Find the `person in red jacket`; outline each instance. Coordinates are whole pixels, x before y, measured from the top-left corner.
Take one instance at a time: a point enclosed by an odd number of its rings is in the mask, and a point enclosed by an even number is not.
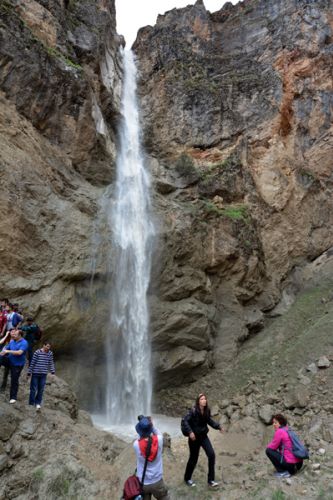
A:
[[[296,457],[292,452],[292,442],[288,434],[287,420],[282,414],[277,414],[272,416],[272,422],[274,430],[275,430],[273,440],[267,445],[266,454],[276,469],[275,476],[278,477],[284,477],[286,478],[298,472],[302,466],[303,460]]]

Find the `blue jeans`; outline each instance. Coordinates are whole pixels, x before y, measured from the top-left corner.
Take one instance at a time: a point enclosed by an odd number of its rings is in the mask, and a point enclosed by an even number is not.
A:
[[[13,365],[7,357],[1,355],[0,360],[0,366],[3,366],[10,369],[11,376],[10,395],[10,399],[17,399],[17,395],[19,387],[19,378],[24,367],[24,365],[21,366]],[[7,380],[6,378],[6,382],[7,384]]]
[[[46,382],[47,376],[46,374],[32,374],[31,377],[30,390],[29,405],[40,405],[42,401],[43,394]]]

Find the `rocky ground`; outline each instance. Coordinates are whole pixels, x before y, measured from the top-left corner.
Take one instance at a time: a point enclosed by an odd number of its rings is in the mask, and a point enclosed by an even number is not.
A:
[[[216,479],[222,483],[218,491],[208,490],[206,483],[207,465],[205,457],[202,453],[193,478],[198,485],[191,490],[183,484],[183,475],[188,453],[186,438],[181,437],[165,440],[164,463],[165,479],[169,486],[172,499],[212,499],[237,500],[245,495],[258,500],[317,499],[328,500],[333,498],[333,398],[331,389],[333,380],[333,346],[320,347],[322,354],[319,358],[316,354],[298,370],[298,375],[294,380],[289,362],[285,364],[284,370],[279,379],[267,372],[249,376],[247,384],[237,392],[234,385],[226,397],[206,384],[214,417],[223,423],[225,430],[223,435],[211,429],[210,435],[216,452]],[[18,403],[14,405],[8,405],[8,394],[0,395],[0,466],[2,475],[0,498],[9,499],[119,499],[123,482],[135,470],[135,459],[131,444],[125,443],[110,434],[93,428],[88,414],[78,409],[76,397],[65,382],[56,377],[47,384],[45,396],[45,404],[40,413],[28,406],[28,384],[23,373]],[[311,456],[304,469],[295,477],[283,480],[274,478],[273,468],[265,457],[265,446],[272,437],[271,414],[279,410],[287,415],[291,424],[303,437],[311,452]],[[188,387],[188,394],[198,388]]]

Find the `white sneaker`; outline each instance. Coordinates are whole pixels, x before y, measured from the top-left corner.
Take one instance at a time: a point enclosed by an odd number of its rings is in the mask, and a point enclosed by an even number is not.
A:
[[[217,488],[219,485],[219,483],[215,481],[208,481],[208,485],[213,488]]]
[[[193,482],[194,481],[190,479],[190,480],[185,481],[186,485],[190,487],[194,487],[197,485]]]
[[[8,402],[11,404],[17,403],[16,402],[16,400],[14,399],[12,399]]]
[[[41,405],[37,404],[36,406],[36,410],[40,410],[41,409]]]

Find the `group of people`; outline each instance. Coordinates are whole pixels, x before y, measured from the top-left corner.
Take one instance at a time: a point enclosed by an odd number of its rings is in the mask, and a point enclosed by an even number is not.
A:
[[[136,455],[137,463],[136,474],[142,486],[142,496],[143,500],[150,500],[153,496],[158,500],[170,500],[167,487],[163,479],[163,467],[162,460],[163,438],[161,434],[154,426],[150,417],[139,416],[139,421],[135,428],[139,436],[133,444]],[[206,395],[202,393],[196,399],[194,406],[188,412],[184,419],[184,426],[188,436],[189,458],[185,469],[184,480],[186,485],[191,488],[196,486],[192,479],[192,475],[196,466],[201,448],[205,451],[208,459],[208,486],[214,489],[218,487],[219,483],[215,481],[215,452],[208,436],[209,426],[223,433],[223,427],[211,418],[211,414]],[[276,477],[288,477],[297,473],[302,468],[303,460],[295,456],[292,451],[292,443],[288,431],[287,419],[282,414],[277,414],[272,417],[273,428],[275,432],[273,439],[267,446],[266,453],[275,468]]]
[[[4,371],[2,382],[0,389],[3,393],[6,390],[9,372],[11,377],[10,390],[10,404],[16,403],[19,386],[19,380],[22,372],[26,364],[28,365],[27,376],[30,380],[30,387],[29,404],[35,406],[38,411],[41,407],[43,395],[48,372],[54,375],[55,370],[51,345],[49,342],[44,342],[41,348],[34,351],[34,349],[41,338],[42,332],[39,326],[29,316],[25,322],[17,304],[12,304],[6,299],[2,299],[0,307],[0,368],[2,365]]]

